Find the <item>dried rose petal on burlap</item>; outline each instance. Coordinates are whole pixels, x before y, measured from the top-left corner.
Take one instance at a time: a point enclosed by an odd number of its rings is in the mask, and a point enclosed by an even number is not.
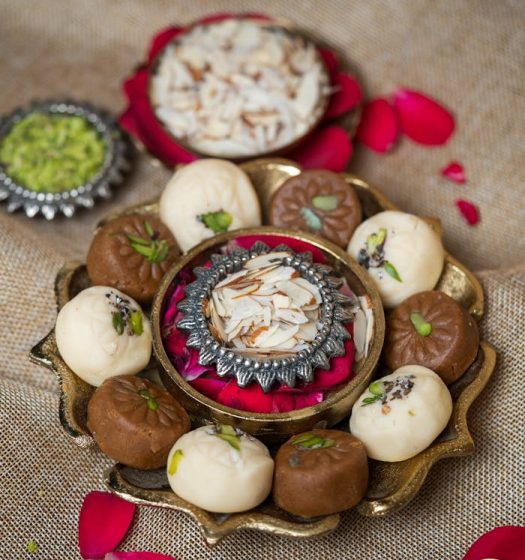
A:
[[[464,168],[462,164],[456,161],[452,161],[441,171],[442,175],[451,181],[460,184],[466,183],[466,178]]]
[[[480,220],[479,211],[477,207],[472,203],[466,200],[462,199],[455,200],[455,204],[468,224],[473,226],[477,224]]]
[[[370,149],[379,153],[385,153],[391,150],[395,143],[398,136],[398,122],[395,111],[387,99],[383,98],[377,98],[365,104],[361,121],[357,130],[356,139]]]

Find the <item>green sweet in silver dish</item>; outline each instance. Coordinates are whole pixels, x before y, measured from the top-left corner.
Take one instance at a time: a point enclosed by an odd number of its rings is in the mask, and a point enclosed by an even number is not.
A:
[[[84,184],[96,175],[103,166],[107,150],[105,142],[94,127],[84,117],[73,115],[36,112],[27,115],[13,125],[11,129],[0,143],[0,161],[5,171],[14,181],[32,191],[54,193],[71,190]]]

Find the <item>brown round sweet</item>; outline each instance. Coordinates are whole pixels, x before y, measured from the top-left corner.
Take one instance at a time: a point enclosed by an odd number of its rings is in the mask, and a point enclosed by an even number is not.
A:
[[[460,304],[441,291],[424,291],[416,294],[404,300],[387,318],[386,337],[384,348],[384,359],[389,368],[395,370],[402,366],[410,364],[422,365],[434,371],[448,384],[457,380],[475,360],[479,344],[479,334],[476,322],[468,312]],[[418,319],[422,319],[423,325]],[[429,323],[430,327],[424,325]]]
[[[346,248],[354,231],[361,221],[361,206],[358,198],[353,188],[344,181],[338,174],[324,170],[308,170],[288,179],[275,193],[270,201],[269,218],[271,225],[287,229],[307,231],[318,234],[342,247]]]
[[[98,230],[91,244],[87,257],[87,266],[88,274],[93,284],[113,287],[122,291],[142,304],[150,303],[163,275],[180,254],[176,241],[166,226],[156,216],[140,214],[119,217],[111,221]]]
[[[338,430],[315,429],[303,434],[295,435],[280,448],[275,459],[273,498],[276,505],[288,512],[303,517],[313,517],[332,514],[351,508],[359,502],[365,494],[368,483],[368,467],[366,450],[362,442],[349,433]]]
[[[183,407],[168,393],[147,380],[133,375],[121,375],[106,380],[95,392],[89,402],[87,425],[102,452],[114,460],[135,468],[148,470],[164,467],[171,449],[176,440],[190,430],[190,419]]]

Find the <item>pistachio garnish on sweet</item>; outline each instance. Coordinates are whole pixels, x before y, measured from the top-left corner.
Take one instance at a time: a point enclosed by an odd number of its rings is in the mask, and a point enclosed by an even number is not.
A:
[[[310,433],[306,433],[300,435],[292,441],[293,445],[301,448],[310,449],[322,449],[332,447],[336,442],[332,439],[328,438],[324,438],[316,434]]]
[[[338,207],[338,198],[334,195],[317,195],[312,198],[312,203],[315,208],[328,212],[335,211]]]
[[[114,310],[111,314],[113,327],[119,336],[124,334],[127,329],[127,333],[130,337],[134,335],[139,336],[143,334],[144,329],[142,311],[131,308],[131,302],[127,299],[126,299],[111,291],[105,294],[109,304]]]
[[[134,251],[147,258],[150,263],[159,263],[164,261],[168,255],[169,249],[168,242],[164,239],[159,239],[159,232],[155,231],[148,220],[144,220],[144,228],[148,237],[146,239],[141,237],[129,234],[126,235],[127,238],[131,247]]]
[[[222,210],[218,210],[220,211],[211,212],[198,216],[197,220],[202,222],[207,228],[212,230],[215,233],[222,233],[226,232],[232,223],[233,219],[231,214],[229,212]]]
[[[382,399],[385,395],[385,388],[384,384],[380,381],[376,381],[369,384],[368,391],[374,396],[364,398],[361,406],[365,406],[373,403],[377,401]]]
[[[378,232],[370,234],[366,240],[366,248],[361,249],[358,254],[358,262],[368,270],[370,268],[383,268],[385,272],[395,280],[399,282],[403,282],[395,266],[389,261],[385,259],[384,247],[387,239],[387,228],[380,228]]]
[[[151,410],[157,410],[159,406],[157,401],[150,393],[147,389],[143,389],[139,391],[139,395],[146,400],[148,408]]]
[[[176,472],[179,464],[183,456],[183,452],[181,449],[177,449],[174,453],[171,459],[168,470],[169,475],[173,476]]]
[[[305,207],[301,209],[302,216],[309,228],[316,231],[320,230],[322,226],[322,223],[320,219],[311,208]]]
[[[430,335],[432,332],[432,325],[429,321],[428,323],[419,312],[414,312],[410,314],[410,320],[418,334],[425,337]]]
[[[231,426],[222,424],[217,426],[214,435],[219,438],[225,441],[232,447],[238,451],[240,451],[240,434]]]

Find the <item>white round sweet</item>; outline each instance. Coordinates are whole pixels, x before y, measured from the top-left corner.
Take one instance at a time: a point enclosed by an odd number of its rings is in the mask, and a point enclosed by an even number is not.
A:
[[[415,365],[407,365],[371,384],[354,404],[350,420],[350,432],[362,441],[366,448],[368,456],[373,459],[390,462],[403,461],[416,455],[428,447],[443,430],[446,426],[452,413],[452,399],[447,387],[438,375],[426,367]]]
[[[433,289],[437,283],[443,269],[445,253],[440,237],[423,219],[413,215],[397,211],[385,211],[371,217],[360,224],[353,234],[347,249],[348,253],[366,268],[375,281],[385,306],[389,308],[397,306],[406,298],[416,293]]]
[[[170,452],[167,463],[167,473],[170,486],[176,494],[191,503],[211,512],[230,513],[244,511],[255,507],[265,500],[271,491],[274,463],[266,446],[259,441],[229,426],[204,426],[185,434],[177,440]]]
[[[84,290],[64,305],[58,314],[55,329],[55,333],[58,349],[65,362],[78,376],[91,385],[99,387],[107,378],[124,374],[134,374],[139,372],[149,363],[152,347],[152,337],[150,324],[137,302],[117,289],[101,286],[95,286]]]
[[[173,234],[182,250],[186,251],[205,239],[224,231],[261,225],[261,214],[259,202],[256,192],[247,174],[231,162],[215,159],[202,159],[187,165],[178,170],[169,181],[160,198],[160,217]]]

